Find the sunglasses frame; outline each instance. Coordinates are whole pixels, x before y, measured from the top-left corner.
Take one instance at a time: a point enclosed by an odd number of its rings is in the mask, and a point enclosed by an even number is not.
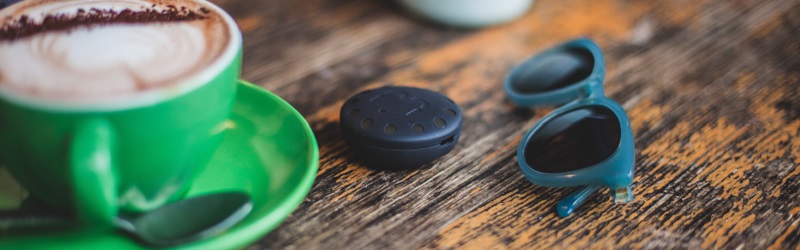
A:
[[[605,96],[603,89],[603,83],[605,75],[605,66],[602,52],[599,46],[589,39],[581,38],[564,43],[537,54],[513,68],[506,76],[504,82],[504,88],[510,100],[518,106],[531,107],[562,105],[545,116],[532,127],[524,136],[519,144],[517,151],[517,159],[520,167],[526,178],[533,184],[546,187],[560,187],[585,186],[571,194],[557,204],[557,214],[562,217],[567,217],[587,198],[603,186],[609,187],[612,191],[612,196],[617,204],[630,202],[634,197],[631,189],[634,173],[634,147],[632,131],[627,114],[619,104]],[[532,137],[546,125],[559,116],[567,114],[575,110],[593,106],[607,108],[614,114],[620,126],[620,140],[615,151],[603,161],[580,169],[565,172],[551,173],[540,172],[534,169],[526,162],[525,151]],[[518,76],[539,60],[553,54],[576,50],[587,50],[592,57],[594,62],[591,73],[585,78],[570,85],[553,90],[534,93],[523,93],[516,91],[513,85],[516,76]]]

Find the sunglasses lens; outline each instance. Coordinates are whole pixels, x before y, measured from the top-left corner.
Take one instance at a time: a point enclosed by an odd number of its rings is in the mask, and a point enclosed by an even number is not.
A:
[[[544,55],[542,58],[535,59],[529,63],[521,65],[520,74],[512,80],[512,86],[517,91],[521,93],[530,94],[549,91],[565,87],[578,82],[588,77],[592,72],[594,64],[594,60],[590,52],[584,49],[572,49]]]
[[[620,141],[620,126],[619,121],[611,109],[600,106],[589,106],[570,111],[550,120],[545,124],[532,136],[525,149],[524,156],[527,164],[537,171],[547,173],[556,173],[572,171],[588,167],[603,161],[616,151]]]

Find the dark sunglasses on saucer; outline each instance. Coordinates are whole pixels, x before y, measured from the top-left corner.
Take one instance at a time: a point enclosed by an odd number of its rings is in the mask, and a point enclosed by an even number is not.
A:
[[[504,81],[504,88],[510,100],[519,106],[532,107],[562,105],[544,117],[525,134],[518,147],[517,156],[519,165],[527,179],[533,184],[548,187],[584,186],[557,203],[558,216],[567,217],[589,196],[602,187],[610,188],[614,203],[621,204],[634,200],[631,186],[634,174],[634,148],[632,132],[627,114],[619,104],[605,96],[603,86],[605,67],[602,53],[598,45],[589,39],[577,39],[557,46],[534,56],[520,64],[510,71]]]

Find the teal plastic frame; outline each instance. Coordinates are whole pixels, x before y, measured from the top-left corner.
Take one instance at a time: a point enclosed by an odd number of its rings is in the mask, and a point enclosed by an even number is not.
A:
[[[504,89],[511,101],[520,106],[529,107],[563,105],[544,117],[525,134],[517,149],[517,158],[521,169],[527,179],[532,183],[540,186],[553,187],[585,186],[557,203],[558,216],[567,217],[591,195],[603,186],[610,187],[614,202],[618,204],[627,203],[633,200],[633,195],[631,187],[634,175],[634,146],[632,132],[627,114],[619,104],[605,96],[602,86],[605,74],[605,66],[602,52],[598,45],[589,39],[582,38],[564,43],[534,56],[517,66],[508,73],[504,81]],[[581,108],[591,106],[599,106],[607,108],[613,112],[620,125],[620,140],[616,150],[608,158],[594,165],[573,171],[554,173],[546,173],[537,171],[530,167],[526,161],[525,150],[531,139],[546,124],[555,118]],[[513,82],[517,76],[524,73],[533,65],[541,65],[540,61],[549,56],[559,53],[570,53],[577,50],[585,50],[592,56],[594,64],[588,77],[566,86],[548,91],[533,93],[526,93],[515,89]]]

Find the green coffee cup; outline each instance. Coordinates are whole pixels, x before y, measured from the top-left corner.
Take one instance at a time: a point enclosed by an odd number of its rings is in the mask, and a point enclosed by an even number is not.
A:
[[[230,36],[219,55],[203,68],[174,84],[136,94],[132,97],[98,104],[55,102],[28,97],[0,87],[0,165],[6,166],[15,178],[36,198],[55,208],[73,211],[84,224],[110,227],[119,212],[137,213],[153,209],[180,198],[189,187],[191,182],[203,169],[222,140],[223,132],[232,124],[228,120],[234,102],[237,83],[241,68],[241,34],[232,18],[219,8],[208,3],[199,3],[221,17]]]

